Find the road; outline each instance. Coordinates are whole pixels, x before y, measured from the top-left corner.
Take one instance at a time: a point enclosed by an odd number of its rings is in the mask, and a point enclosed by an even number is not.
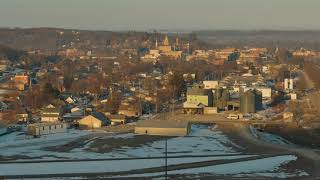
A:
[[[9,179],[14,179],[37,178],[51,178],[56,177],[54,178],[61,177],[65,178],[68,177],[90,177],[94,178],[103,176],[104,177],[112,177],[117,176],[136,175],[150,173],[164,173],[165,167],[160,165],[159,167],[155,167],[140,169],[135,169],[124,171],[99,172],[95,172],[93,173],[89,172],[77,173],[66,173],[46,174],[42,172],[42,174],[15,175],[10,175],[0,176],[0,178]],[[247,161],[256,160],[284,155],[288,154],[278,154],[271,154],[261,155],[257,156],[245,157],[234,159],[211,160],[197,162],[177,164],[169,164],[167,168],[168,171],[180,170],[194,168],[205,167],[209,166],[226,164]],[[31,172],[34,171],[32,163],[24,163],[19,165],[19,163],[15,163],[16,166],[22,166],[26,169],[30,169]],[[8,165],[9,164],[0,164],[0,167]],[[51,162],[58,166],[59,166],[59,163],[55,162]],[[165,159],[162,156],[161,159]],[[180,158],[185,158],[184,156]],[[28,164],[31,165],[32,166],[28,166]],[[143,160],[140,162],[143,163]],[[60,162],[63,163],[65,162]]]
[[[239,119],[235,120],[229,119],[227,118],[227,114],[221,113],[217,114],[197,115],[187,114],[183,114],[181,109],[177,109],[173,112],[165,112],[157,114],[157,115],[152,117],[151,119],[157,120],[184,121],[188,121],[194,123],[222,123],[251,124],[281,124],[284,122],[280,121],[276,121],[258,120],[247,120],[249,121]]]
[[[320,170],[319,172],[320,166],[320,154],[315,151],[316,150],[300,147],[294,147],[294,148],[290,145],[284,145],[274,144],[267,142],[264,141],[253,136],[247,125],[242,124],[238,124],[236,127],[236,134],[249,143],[251,143],[257,146],[268,148],[275,150],[278,152],[285,152],[289,153],[296,154],[300,157],[305,158],[312,162],[313,167],[312,168],[313,176],[316,177],[320,177]]]

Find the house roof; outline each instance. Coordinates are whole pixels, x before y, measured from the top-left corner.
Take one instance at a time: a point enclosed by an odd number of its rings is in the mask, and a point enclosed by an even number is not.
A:
[[[60,113],[59,109],[54,106],[51,104],[42,109],[42,113]]]
[[[110,121],[108,119],[103,113],[99,112],[93,112],[92,114],[85,117],[80,120],[80,121],[87,118],[88,117],[92,116],[93,117],[98,120],[102,121],[102,122],[107,123]]]
[[[198,88],[189,88],[187,91],[187,95],[208,95],[208,91],[204,89]]]
[[[201,103],[198,103],[188,102],[189,101],[183,103],[183,108],[203,108],[206,106]]]
[[[60,112],[58,108],[44,108],[42,111],[42,113],[59,113]]]
[[[116,119],[125,119],[125,115],[121,115],[115,114],[117,115],[108,115],[107,118],[111,120]]]
[[[41,114],[41,117],[59,117],[59,115],[57,114]]]
[[[5,103],[1,101],[0,102],[0,109],[7,109],[9,106]]]

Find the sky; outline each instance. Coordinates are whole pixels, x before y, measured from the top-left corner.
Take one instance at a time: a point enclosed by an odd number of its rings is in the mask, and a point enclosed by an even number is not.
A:
[[[269,29],[298,30],[320,30],[320,25],[319,21],[320,15],[320,0],[0,0],[0,27],[53,27],[77,29],[102,30],[210,30],[246,30]]]

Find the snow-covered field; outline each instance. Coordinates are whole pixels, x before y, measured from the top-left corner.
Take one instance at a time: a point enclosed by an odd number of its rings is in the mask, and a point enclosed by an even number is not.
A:
[[[145,144],[139,147],[123,147],[115,149],[111,152],[107,153],[98,153],[86,150],[90,144],[88,144],[84,147],[74,149],[70,152],[62,152],[46,151],[42,149],[46,147],[62,145],[75,140],[80,137],[93,133],[89,131],[79,131],[73,130],[67,133],[53,134],[36,138],[27,137],[24,135],[17,135],[20,133],[14,133],[6,136],[0,137],[0,155],[7,156],[23,155],[36,158],[41,157],[41,159],[53,159],[57,158],[74,159],[84,159],[88,158],[92,159],[101,158],[116,158],[139,157],[143,157],[164,156],[165,141],[161,140]],[[171,138],[167,140],[168,149],[168,153],[170,156],[195,155],[223,155],[242,154],[235,149],[236,145],[229,140],[223,133],[215,129],[214,130],[210,129],[206,126],[193,126],[190,136],[186,137],[181,137]],[[130,138],[135,138],[135,134],[130,133],[126,134],[113,135],[112,138],[119,138],[123,139]],[[106,138],[110,138],[111,134],[106,134]]]
[[[211,161],[207,166],[202,166],[188,167],[184,169],[173,170],[168,173],[174,175],[199,174],[220,175],[243,176],[282,177],[301,176],[307,175],[306,172],[299,170],[289,173],[280,167],[297,159],[295,155],[280,155],[272,157],[263,157],[260,155],[247,155],[240,151],[241,147],[233,142],[215,127],[210,127],[203,125],[193,125],[189,136],[185,137],[180,137],[168,138],[167,142],[168,152],[168,165],[179,165],[187,163],[195,163]],[[162,139],[143,144],[137,147],[118,147],[107,153],[99,153],[87,150],[91,144],[87,143],[84,147],[72,149],[70,152],[60,152],[43,150],[46,147],[63,145],[76,140],[81,137],[90,135],[94,138],[94,132],[88,131],[71,130],[67,133],[54,134],[35,138],[30,138],[20,133],[14,133],[0,137],[0,156],[17,156],[22,155],[30,157],[32,161],[42,160],[85,159],[127,158],[154,157],[163,157],[165,150],[165,140]],[[34,162],[18,163],[24,159],[16,159],[14,163],[0,163],[0,176],[14,175],[47,174],[80,173],[87,173],[116,172],[138,170],[149,168],[155,168],[164,166],[164,159],[160,158],[152,158],[148,159],[103,160],[95,161],[59,162],[46,162],[38,163]],[[121,141],[137,137],[131,133],[114,135],[105,133],[105,137]],[[144,176],[149,177],[160,176],[164,173],[159,170],[159,172],[145,174],[129,175],[139,177]],[[199,155],[208,157],[191,157]],[[219,164],[214,164],[217,160]],[[125,173],[123,176],[129,177]],[[179,158],[173,156],[181,156]]]
[[[75,173],[92,173],[111,172],[115,172],[144,169],[147,168],[160,167],[165,165],[165,159],[139,159],[137,160],[129,160],[101,161],[67,162],[61,162],[39,163],[28,163],[28,165],[21,163],[0,164],[0,175],[17,175],[24,174],[22,175],[39,174],[52,174]],[[175,165],[179,164],[205,161],[216,160],[224,159],[224,157],[199,157],[195,158],[172,158],[168,159],[168,165]],[[240,157],[235,156],[233,158],[232,156],[227,159],[235,159]],[[247,156],[240,156],[243,157],[249,157]]]
[[[190,176],[199,174],[204,175],[221,176],[244,177],[261,177],[280,178],[299,177],[304,176],[308,176],[307,172],[297,170],[296,172],[287,173],[280,170],[280,166],[286,164],[291,161],[297,160],[297,157],[292,155],[284,155],[282,156],[277,156],[273,157],[254,160],[237,162],[233,163],[225,163],[225,164],[209,166],[196,168],[190,168],[186,169],[169,171],[168,174],[171,175],[179,175]],[[121,177],[147,177],[160,176],[164,173],[148,173],[146,174],[134,174],[127,176],[118,176]]]

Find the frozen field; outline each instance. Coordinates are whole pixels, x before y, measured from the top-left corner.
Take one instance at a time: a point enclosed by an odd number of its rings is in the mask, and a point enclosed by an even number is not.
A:
[[[139,144],[139,146],[124,146],[112,148],[111,152],[96,152],[92,151],[92,145],[97,137],[107,143],[101,145],[111,148],[111,141],[120,141],[124,142],[134,140],[140,137],[130,133],[114,135],[105,133],[103,136],[95,137],[95,132],[71,130],[70,132],[45,136],[38,138],[29,138],[22,134],[14,133],[0,137],[0,153],[1,157],[18,157],[9,163],[0,161],[0,176],[31,175],[48,175],[52,176],[62,174],[67,174],[74,176],[95,173],[108,177],[161,177],[163,173],[165,145],[165,140],[164,138]],[[228,139],[224,134],[215,127],[200,125],[193,125],[189,136],[185,137],[173,137],[167,139],[168,149],[168,159],[169,175],[175,175],[179,176],[186,175],[193,177],[200,175],[247,177],[276,177],[281,178],[301,176],[309,175],[302,170],[288,171],[281,167],[298,159],[295,155],[264,155],[246,154],[241,151],[241,147]],[[67,152],[53,151],[45,148],[54,146],[59,147],[84,137],[91,137],[85,139],[84,146],[74,148]],[[19,158],[22,154],[26,159]],[[71,162],[67,160],[76,160]]]
[[[87,143],[84,147],[72,149],[70,152],[65,152],[45,151],[44,148],[54,146],[64,145],[81,137],[92,134],[90,131],[76,131],[74,130],[67,133],[54,134],[37,138],[28,138],[24,135],[18,135],[18,133],[14,133],[6,136],[0,137],[0,156],[15,156],[23,154],[25,156],[34,158],[49,159],[84,159],[89,158],[93,159],[100,158],[115,158],[138,157],[143,157],[164,156],[165,140],[160,140],[144,144],[138,147],[130,147],[126,146],[113,149],[113,152],[103,153],[98,153],[86,150],[90,147],[90,143]],[[242,154],[236,150],[237,146],[219,131],[210,129],[205,126],[192,126],[192,133],[187,137],[182,137],[170,138],[167,140],[168,148],[168,153],[170,156],[195,155],[225,155]],[[106,134],[104,138],[108,141],[109,138],[122,140],[135,138],[135,134],[126,134],[114,135]],[[108,143],[101,145],[104,146],[109,146]]]

